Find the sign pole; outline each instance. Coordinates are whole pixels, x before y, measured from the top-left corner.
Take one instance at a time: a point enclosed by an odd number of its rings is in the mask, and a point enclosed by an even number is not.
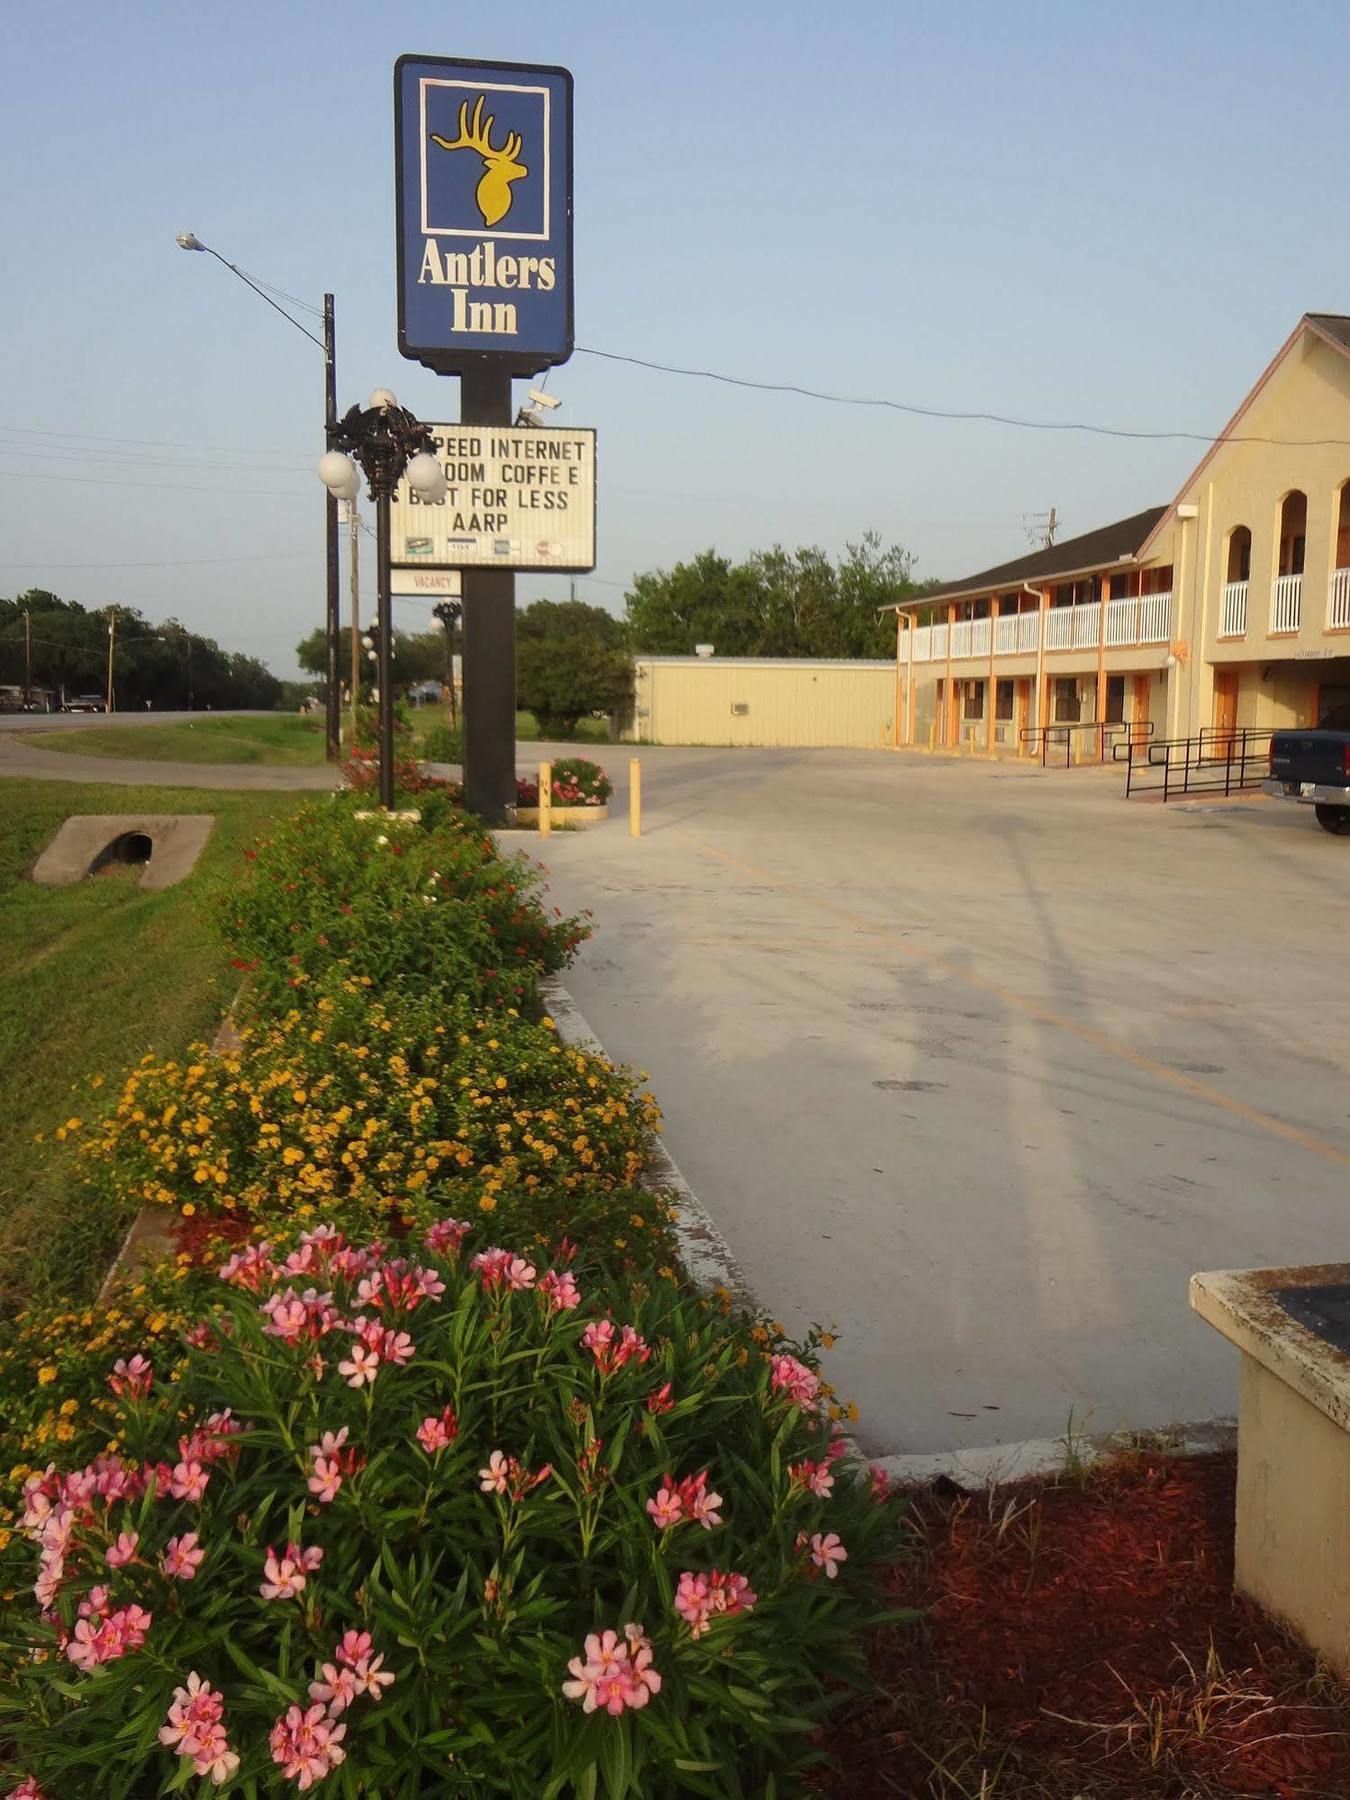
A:
[[[463,723],[463,768],[466,807],[492,826],[510,822],[515,804],[515,580],[509,570],[465,567],[462,572],[463,610],[461,626],[465,704]],[[513,421],[510,367],[494,356],[466,360],[461,376],[461,423],[509,427]]]
[[[392,616],[390,574],[390,497],[387,488],[382,486],[376,497],[377,539],[378,699],[379,781],[380,806],[392,812],[395,798],[394,745],[394,703],[392,669]]]
[[[330,492],[326,497],[325,536],[326,576],[325,636],[326,704],[326,756],[329,761],[339,761],[341,753],[341,708],[339,662],[340,620],[338,548],[338,501]],[[325,368],[325,423],[326,449],[333,449],[333,434],[337,423],[336,396],[334,297],[329,293],[324,295],[323,334]]]

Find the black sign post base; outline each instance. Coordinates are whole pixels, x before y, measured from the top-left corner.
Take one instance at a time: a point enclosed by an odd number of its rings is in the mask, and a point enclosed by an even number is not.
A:
[[[466,808],[489,825],[502,825],[515,819],[515,581],[511,571],[487,568],[462,569],[462,637],[464,694],[463,733],[463,764]],[[511,372],[507,360],[484,356],[461,370],[461,424],[510,427],[513,421]]]

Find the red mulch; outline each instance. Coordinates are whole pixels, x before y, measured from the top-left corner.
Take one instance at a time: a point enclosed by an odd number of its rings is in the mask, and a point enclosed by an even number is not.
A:
[[[1314,1658],[1232,1592],[1233,1458],[1178,1459],[1140,1456],[1074,1483],[1031,1484],[976,1498],[926,1494],[915,1503],[916,1556],[889,1573],[896,1603],[925,1609],[924,1624],[887,1628],[874,1642],[873,1673],[885,1696],[854,1709],[833,1726],[828,1747],[840,1770],[820,1783],[824,1793],[853,1800],[885,1796],[1038,1796],[1109,1800],[1135,1794],[1189,1800],[1203,1796],[1343,1797],[1350,1794],[1350,1693],[1319,1673]]]

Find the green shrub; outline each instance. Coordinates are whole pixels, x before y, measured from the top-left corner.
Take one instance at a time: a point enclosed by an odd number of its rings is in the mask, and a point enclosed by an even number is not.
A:
[[[346,979],[282,1015],[243,1021],[240,1047],[212,1057],[198,1044],[184,1060],[147,1057],[127,1076],[111,1114],[79,1125],[74,1133],[87,1179],[131,1204],[159,1203],[188,1213],[218,1209],[253,1217],[306,1209],[317,1216],[352,1198],[364,1202],[376,1216],[421,1194],[446,1194],[446,1206],[492,1211],[504,1194],[630,1185],[644,1167],[655,1106],[634,1093],[631,1076],[602,1059],[563,1045],[549,1023],[534,1023],[507,1011],[483,1018],[412,988],[374,997],[367,979]]]
[[[448,1219],[405,1259],[319,1232],[281,1265],[259,1246],[235,1259],[179,1381],[166,1382],[153,1357],[112,1370],[124,1454],[29,1483],[24,1524],[45,1617],[31,1599],[4,1626],[14,1682],[0,1691],[0,1740],[12,1744],[11,1777],[34,1780],[51,1800],[173,1792],[214,1771],[225,1794],[289,1794],[306,1770],[340,1796],[506,1795],[757,1796],[777,1793],[812,1760],[811,1734],[859,1673],[861,1630],[880,1618],[873,1570],[895,1548],[895,1515],[831,1441],[809,1356],[770,1355],[757,1335],[668,1286],[630,1288],[618,1302],[584,1263],[545,1271],[506,1251],[458,1252],[463,1227]]]
[[[482,829],[444,804],[428,808],[427,828],[388,817],[359,819],[351,803],[332,801],[303,809],[284,820],[272,837],[248,852],[243,878],[221,902],[221,929],[238,967],[252,973],[254,990],[269,1004],[290,1004],[289,993],[333,969],[383,985],[394,979],[414,980],[481,1005],[528,1005],[542,975],[562,969],[590,928],[580,919],[549,918],[537,897],[540,875],[522,858],[505,861]]]
[[[459,765],[463,761],[462,727],[459,723],[438,722],[429,728],[422,738],[421,755],[427,761]]]

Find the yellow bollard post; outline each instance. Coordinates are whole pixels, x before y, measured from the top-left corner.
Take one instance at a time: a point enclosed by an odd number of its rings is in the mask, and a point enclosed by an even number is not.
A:
[[[540,764],[538,774],[539,814],[539,830],[542,836],[550,834],[552,827],[552,770],[551,763],[546,761]]]
[[[630,760],[630,836],[636,838],[641,836],[642,795],[641,784],[641,764],[639,759],[634,758]]]

